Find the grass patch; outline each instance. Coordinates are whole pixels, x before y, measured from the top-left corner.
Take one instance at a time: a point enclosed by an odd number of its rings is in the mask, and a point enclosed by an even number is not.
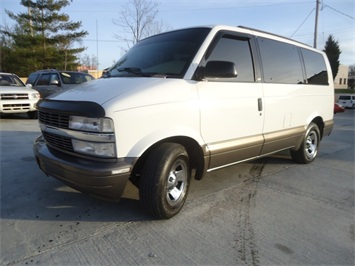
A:
[[[334,90],[335,94],[355,94],[355,89],[336,89]]]

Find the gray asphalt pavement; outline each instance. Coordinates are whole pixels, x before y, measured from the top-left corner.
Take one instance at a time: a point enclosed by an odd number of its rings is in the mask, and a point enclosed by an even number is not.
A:
[[[181,213],[169,220],[156,221],[145,215],[140,208],[136,189],[131,185],[127,186],[122,200],[118,203],[103,202],[84,195],[43,174],[37,167],[32,150],[33,141],[39,133],[38,122],[21,115],[7,116],[0,118],[1,154],[1,170],[0,265],[234,265],[355,265],[355,214],[354,199],[355,177],[354,154],[354,110],[347,110],[342,114],[335,115],[335,127],[332,135],[322,141],[318,158],[310,165],[298,165],[291,160],[287,153],[283,153],[209,173],[202,181],[193,181],[187,201]]]

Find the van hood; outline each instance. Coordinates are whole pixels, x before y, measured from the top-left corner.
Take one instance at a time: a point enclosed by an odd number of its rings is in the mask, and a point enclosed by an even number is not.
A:
[[[159,78],[152,78],[138,77],[134,78],[130,77],[121,77],[119,78],[106,78],[89,81],[76,86],[70,89],[54,95],[49,96],[47,99],[65,101],[90,101],[95,102],[102,105],[108,101],[127,93],[138,89],[143,86],[145,87],[149,84],[156,83],[163,79]]]

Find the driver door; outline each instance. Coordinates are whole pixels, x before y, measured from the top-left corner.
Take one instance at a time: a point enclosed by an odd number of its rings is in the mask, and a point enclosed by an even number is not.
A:
[[[235,64],[237,71],[237,77],[233,78],[208,78],[197,83],[201,114],[201,133],[209,150],[211,159],[209,167],[210,170],[225,166],[240,161],[255,157],[259,155],[264,141],[262,134],[264,119],[264,113],[262,107],[262,85],[259,81],[258,74],[255,68],[255,61],[252,53],[253,39],[247,35],[238,34],[226,32],[221,32],[217,36],[209,49],[206,53],[205,57],[200,66],[204,67],[209,61],[229,61]]]

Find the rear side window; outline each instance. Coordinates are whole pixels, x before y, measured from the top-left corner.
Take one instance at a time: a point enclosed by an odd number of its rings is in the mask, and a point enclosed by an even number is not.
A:
[[[342,95],[344,96],[340,96],[339,99],[340,100],[351,100],[351,98],[352,97],[348,96]]]
[[[264,82],[269,83],[301,84],[305,83],[304,82],[301,62],[297,47],[293,45],[265,38],[258,37],[258,43],[260,50],[262,62],[263,70]]]
[[[249,38],[239,37],[233,36],[226,33],[218,42],[213,49],[206,62],[211,61],[229,61],[234,63],[236,67],[237,71],[237,76],[233,81],[246,82],[254,82],[254,69],[251,52],[250,42]],[[232,79],[227,79],[230,81]]]
[[[328,75],[326,66],[324,60],[323,56],[321,54],[305,49],[302,48],[301,50],[305,66],[307,81],[308,84],[321,85],[328,85]]]

